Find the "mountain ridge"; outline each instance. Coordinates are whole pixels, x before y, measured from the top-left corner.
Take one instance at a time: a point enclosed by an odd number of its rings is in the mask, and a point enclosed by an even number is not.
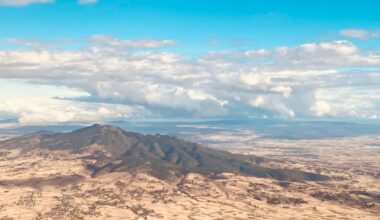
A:
[[[161,179],[168,179],[173,176],[182,176],[188,173],[197,173],[208,176],[223,173],[232,173],[257,177],[270,178],[283,181],[317,181],[329,179],[323,175],[296,170],[267,168],[259,165],[266,159],[258,156],[233,154],[229,152],[206,147],[199,144],[186,141],[166,135],[157,134],[153,135],[149,134],[145,135],[137,133],[129,132],[115,126],[95,124],[94,125],[66,133],[52,132],[40,132],[11,139],[0,142],[0,148],[9,149],[16,148],[20,149],[25,153],[37,149],[60,150],[68,150],[75,154],[88,154],[80,158],[87,160],[96,161],[87,165],[87,169],[89,169],[94,177],[114,172],[146,172]]]

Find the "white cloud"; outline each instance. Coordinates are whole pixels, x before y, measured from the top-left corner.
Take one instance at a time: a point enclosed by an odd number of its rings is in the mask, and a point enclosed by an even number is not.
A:
[[[362,40],[367,40],[371,38],[376,38],[380,37],[380,30],[374,30],[356,29],[343,29],[345,30],[341,30],[340,34],[343,36],[351,38],[354,38]]]
[[[123,105],[92,103],[84,103],[72,101],[49,98],[32,98],[26,99],[21,98],[17,99],[0,100],[0,117],[16,117],[20,124],[44,124],[67,123],[90,122],[99,122],[113,119],[128,118],[139,114],[145,110],[141,107],[135,108],[129,106]]]
[[[165,52],[165,47],[176,45],[174,40],[124,40],[104,35],[97,35],[89,38],[88,47],[74,50],[38,49],[31,47],[20,50],[0,50],[0,78],[22,80],[30,84],[60,85],[69,88],[74,88],[87,94],[86,98],[93,104],[110,103],[107,109],[114,105],[129,107],[141,106],[156,117],[229,117],[258,114],[279,117],[375,117],[380,110],[379,99],[366,97],[357,91],[373,91],[380,86],[380,60],[379,51],[366,52],[349,41],[339,41],[305,44],[294,47],[284,47],[272,49],[263,49],[244,51],[229,51],[205,53],[197,57],[189,58],[174,52]],[[94,112],[94,118],[109,118],[99,116],[98,107],[90,107],[90,102],[77,102],[69,104],[79,106],[75,114],[84,115],[80,112]],[[327,98],[337,91],[343,94],[340,88],[350,88],[354,92]],[[20,118],[24,118],[22,113],[3,107],[3,113],[11,112]],[[135,117],[133,113],[124,117]],[[76,118],[64,121],[80,120]],[[324,95],[319,91],[324,91]]]
[[[55,1],[53,0],[0,0],[0,6],[26,6],[31,4],[40,3],[51,3]]]
[[[380,87],[365,87],[361,86],[359,87],[343,87],[327,89],[320,89],[316,91],[316,99],[319,100],[315,104],[312,109],[316,114],[318,116],[324,116],[346,118],[380,118]]]
[[[269,91],[275,92],[283,94],[284,97],[288,98],[290,97],[292,92],[292,88],[288,86],[278,86],[271,88]]]
[[[292,118],[296,116],[296,114],[292,108],[287,105],[287,103],[283,102],[277,97],[273,97],[269,95],[261,95],[252,100],[249,101],[249,105],[253,107],[261,109],[265,109],[273,112],[278,116],[282,118]]]
[[[249,62],[254,68],[265,67],[285,70],[289,69],[298,70],[323,70],[333,69],[339,67],[367,66],[380,65],[380,57],[376,54],[369,54],[362,51],[355,45],[348,41],[334,41],[332,42],[312,43],[300,45],[296,47],[280,47],[272,50],[268,50],[264,53],[259,53],[256,51],[262,51],[263,49],[238,52],[234,51],[222,52],[214,52],[206,54],[205,58],[210,63],[212,61],[224,64],[224,66],[239,63],[245,63]]]
[[[315,113],[316,116],[320,117],[325,115],[329,113],[330,113],[331,109],[330,105],[324,101],[322,100],[318,100],[320,101],[316,101],[314,105],[312,106],[310,110]]]
[[[254,107],[264,107],[265,103],[265,99],[261,96],[258,96],[258,97],[254,99],[249,101],[249,104]]]
[[[64,123],[87,122],[98,122],[102,121],[122,118],[137,117],[143,114],[150,114],[142,106],[132,106],[108,103],[82,102],[70,100],[75,98],[82,97],[82,98],[89,97],[88,93],[70,88],[58,86],[36,85],[25,83],[21,81],[14,81],[0,80],[0,118],[4,117],[17,118],[20,124],[45,124]]]
[[[173,46],[177,43],[176,42],[172,40],[153,40],[149,39],[137,40],[121,40],[108,35],[95,35],[91,37],[90,38],[91,42],[98,46],[116,49],[116,50],[121,51],[124,49],[134,49],[139,48],[137,49],[148,48],[157,48],[169,46]]]

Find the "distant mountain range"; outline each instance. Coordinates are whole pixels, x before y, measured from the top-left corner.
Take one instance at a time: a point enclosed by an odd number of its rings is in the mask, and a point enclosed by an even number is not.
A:
[[[0,149],[21,149],[22,153],[32,152],[36,150],[43,149],[54,151],[59,150],[67,150],[71,153],[80,155],[84,159],[95,162],[87,165],[87,167],[92,173],[93,177],[113,172],[146,172],[161,179],[166,179],[176,176],[180,176],[190,173],[197,173],[208,176],[223,173],[232,173],[257,177],[270,178],[283,181],[317,181],[329,179],[328,177],[320,174],[287,169],[276,169],[263,167],[259,164],[268,159],[249,155],[239,155],[220,150],[208,148],[198,144],[185,141],[178,138],[159,134],[153,135],[128,132],[115,126],[94,124],[95,125],[66,133],[45,131],[42,131],[3,141],[0,142]]]
[[[178,137],[197,142],[202,141],[193,138],[192,133],[210,134],[223,131],[226,132],[238,132],[242,130],[247,130],[259,135],[261,138],[270,139],[286,139],[290,140],[309,139],[321,139],[375,135],[380,135],[380,121],[376,120],[368,121],[361,121],[356,123],[350,122],[318,121],[285,120],[265,119],[247,119],[245,120],[228,120],[194,121],[115,121],[107,123],[124,129],[142,133],[154,133],[167,134]],[[19,126],[16,121],[0,121],[0,135],[7,136],[12,136],[25,134],[41,130],[46,130],[60,132],[64,132],[71,131],[76,129],[83,128],[83,125],[79,124],[34,125],[27,125]],[[203,145],[208,143],[201,142]],[[15,126],[10,126],[11,123]]]

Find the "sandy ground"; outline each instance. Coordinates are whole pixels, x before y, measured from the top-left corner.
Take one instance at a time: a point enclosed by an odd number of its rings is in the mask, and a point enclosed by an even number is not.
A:
[[[340,219],[366,219],[375,220],[380,219],[380,146],[380,137],[364,137],[322,140],[292,141],[279,141],[259,139],[254,135],[243,140],[227,134],[218,134],[219,146],[229,147],[230,151],[268,156],[276,160],[268,162],[264,166],[295,168],[323,173],[333,177],[330,181],[300,183],[280,182],[268,179],[222,174],[212,179],[196,174],[190,174],[182,178],[176,178],[169,181],[163,181],[141,173],[114,173],[92,178],[84,167],[85,161],[67,152],[35,151],[22,156],[16,151],[0,151],[0,219],[114,219],[187,219],[191,220],[200,219]]]

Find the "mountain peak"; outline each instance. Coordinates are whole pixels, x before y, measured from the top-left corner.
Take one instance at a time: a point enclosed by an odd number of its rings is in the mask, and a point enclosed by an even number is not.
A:
[[[88,131],[94,132],[99,131],[118,131],[122,130],[122,129],[112,125],[98,124],[93,124],[93,125],[86,127],[84,127],[84,128],[73,131],[73,132]]]
[[[94,125],[67,133],[52,133],[42,134],[32,137],[27,136],[16,138],[6,141],[0,142],[0,147],[11,148],[23,148],[23,151],[30,151],[36,149],[61,150],[69,150],[75,154],[82,154],[84,158],[90,159],[93,163],[88,167],[93,173],[94,177],[112,172],[145,172],[162,179],[166,179],[172,176],[182,176],[188,173],[197,173],[205,175],[212,175],[222,173],[231,173],[282,180],[304,181],[307,180],[323,180],[328,177],[319,174],[304,172],[295,170],[281,169],[273,169],[259,166],[263,158],[250,155],[239,155],[220,150],[208,148],[201,145],[165,135],[144,135],[137,133],[127,132],[120,128],[109,125],[94,124]],[[97,146],[95,152],[93,146]]]

